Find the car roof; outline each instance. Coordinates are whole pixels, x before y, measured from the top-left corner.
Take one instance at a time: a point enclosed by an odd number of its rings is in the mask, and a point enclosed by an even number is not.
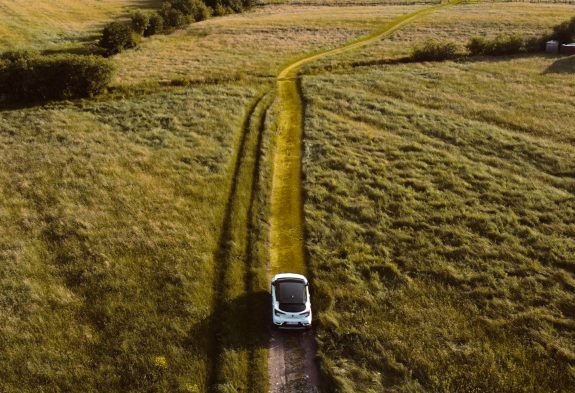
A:
[[[272,280],[272,283],[277,281],[280,280],[294,280],[303,281],[307,285],[308,281],[306,277],[300,274],[292,273],[281,273],[275,275]]]

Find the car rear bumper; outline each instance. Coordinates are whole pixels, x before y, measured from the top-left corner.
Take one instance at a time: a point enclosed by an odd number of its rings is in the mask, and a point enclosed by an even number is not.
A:
[[[292,322],[278,322],[274,321],[274,325],[278,328],[280,329],[293,330],[298,330],[307,329],[311,327],[311,323],[306,323],[300,322],[296,323]]]
[[[312,319],[311,315],[304,317],[295,317],[287,315],[282,315],[280,316],[274,315],[273,320],[273,324],[277,327],[284,329],[304,329],[310,327],[312,323]]]

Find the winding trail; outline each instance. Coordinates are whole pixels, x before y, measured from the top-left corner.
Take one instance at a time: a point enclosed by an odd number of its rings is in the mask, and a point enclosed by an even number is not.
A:
[[[300,71],[303,66],[314,61],[362,47],[386,37],[415,19],[446,7],[460,3],[460,1],[452,1],[416,11],[398,18],[373,33],[333,49],[311,54],[297,60],[283,68],[277,78],[277,92],[280,108],[278,123],[279,132],[277,137],[274,157],[271,195],[270,264],[270,276],[284,272],[307,274],[307,268],[304,249],[304,219],[302,199],[302,144],[304,109],[304,103],[301,91]],[[312,332],[296,335],[279,331],[272,331],[268,356],[270,392],[312,392],[319,390],[319,373],[315,359],[315,341]]]

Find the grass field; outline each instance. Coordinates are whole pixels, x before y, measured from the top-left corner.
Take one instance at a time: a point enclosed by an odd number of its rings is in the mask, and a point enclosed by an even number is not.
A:
[[[282,6],[195,24],[188,31],[144,41],[142,48],[116,57],[118,76],[114,91],[96,101],[81,101],[1,112],[2,259],[10,262],[2,267],[2,315],[0,357],[2,388],[8,392],[69,390],[102,391],[205,391],[211,383],[215,389],[266,390],[265,367],[267,342],[245,340],[245,333],[263,336],[261,326],[235,325],[243,317],[236,312],[263,306],[261,290],[267,288],[266,274],[256,263],[240,265],[247,255],[265,263],[266,232],[256,233],[254,228],[266,218],[265,183],[257,195],[249,196],[257,188],[254,181],[267,182],[270,174],[257,175],[255,156],[270,142],[256,123],[245,122],[250,106],[276,68],[292,55],[345,41],[411,9],[407,7],[378,8],[374,16],[355,8],[348,14],[336,8],[329,18],[338,26],[332,27],[323,19],[331,13],[328,7],[299,8]],[[232,79],[229,75],[247,74],[245,81],[194,85],[188,88],[160,87],[155,84],[129,88],[129,84],[183,77],[198,81]],[[281,46],[288,41],[281,32],[304,32],[292,46]],[[265,122],[265,108],[255,108],[252,115]],[[52,45],[30,37],[39,49]],[[157,51],[156,40],[166,51],[165,57]],[[236,185],[229,196],[233,175]],[[187,71],[179,72],[178,60]],[[256,41],[263,36],[265,45]]]
[[[476,36],[492,37],[504,33],[516,33],[527,37],[540,36],[549,32],[550,28],[570,18],[575,12],[575,5],[570,4],[496,3],[472,3],[460,5],[456,8],[445,9],[424,17],[394,33],[390,38],[366,47],[360,50],[324,59],[317,63],[309,65],[307,69],[325,66],[344,67],[354,63],[367,63],[389,60],[410,55],[413,47],[426,41],[432,39],[455,42],[462,51],[470,38]]]
[[[131,9],[155,6],[158,2],[154,0],[45,0],[38,2],[33,2],[22,0],[3,0],[0,4],[0,51],[25,48],[44,49],[58,48],[64,46],[77,46],[79,41],[93,38],[101,25],[113,18],[117,17]]]
[[[331,48],[387,25],[392,19],[430,5],[390,5],[386,2],[305,0],[259,7],[249,13],[207,20],[175,33],[143,40],[141,47],[112,58],[118,69],[113,89],[101,98],[0,111],[0,365],[0,392],[42,391],[203,392],[266,391],[269,230],[273,145],[285,115],[270,86],[281,67],[308,52]],[[575,280],[574,132],[566,119],[572,116],[575,93],[573,58],[529,56],[431,64],[393,64],[393,59],[407,55],[414,44],[431,37],[448,38],[512,31],[535,35],[575,13],[573,5],[468,4],[427,16],[377,44],[307,66],[302,88],[305,97],[304,162],[306,245],[312,275],[321,364],[327,391],[568,391],[575,382],[575,315],[573,311]],[[0,50],[16,48],[57,49],[81,46],[104,23],[135,7],[150,7],[154,2],[118,0],[28,3],[10,0],[0,4]]]
[[[575,316],[573,312],[575,281],[575,182],[574,177],[575,135],[564,119],[572,112],[575,87],[572,76],[575,71],[573,59],[533,56],[439,63],[387,65],[351,68],[304,78],[303,89],[307,101],[304,163],[306,202],[307,243],[320,313],[318,335],[321,363],[328,380],[336,391],[458,391],[569,392],[575,382]],[[441,12],[457,14],[470,5]],[[411,31],[422,29],[417,21]]]
[[[231,172],[230,167],[237,150],[243,109],[256,92],[249,86],[225,85],[155,92],[126,99],[115,98],[1,112],[0,155],[1,244],[2,262],[0,273],[2,291],[1,312],[0,378],[4,392],[41,391],[115,391],[204,391],[210,366],[210,326],[215,268],[214,255],[222,225]]]
[[[189,30],[166,36],[157,36],[143,43],[141,49],[124,53],[114,58],[119,70],[116,79],[117,83],[140,83],[151,80],[168,80],[180,78],[196,81],[260,77],[273,78],[284,63],[307,52],[335,46],[378,28],[395,17],[408,13],[423,6],[331,7],[326,6],[310,7],[280,5],[260,8],[248,13],[213,19],[192,25]]]

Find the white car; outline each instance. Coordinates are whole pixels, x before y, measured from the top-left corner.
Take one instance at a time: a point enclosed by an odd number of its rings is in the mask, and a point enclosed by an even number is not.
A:
[[[280,328],[303,329],[311,327],[312,319],[312,315],[308,281],[305,276],[299,274],[287,273],[278,274],[273,277],[271,286],[272,302],[272,312],[274,325]]]

